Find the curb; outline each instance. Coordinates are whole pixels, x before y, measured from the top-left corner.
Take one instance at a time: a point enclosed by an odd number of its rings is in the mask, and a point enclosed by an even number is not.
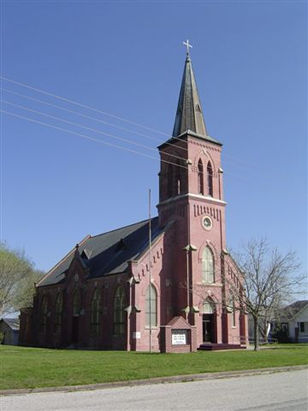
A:
[[[49,387],[22,389],[16,389],[0,390],[0,395],[2,396],[49,392],[67,392],[84,391],[101,389],[147,385],[169,383],[198,381],[203,380],[208,380],[228,378],[234,378],[244,376],[251,376],[264,374],[268,374],[300,370],[308,369],[308,365],[300,365],[298,366],[291,366],[256,369],[232,371],[212,373],[193,374],[165,377],[158,377],[146,379],[102,383],[85,385],[53,387]]]

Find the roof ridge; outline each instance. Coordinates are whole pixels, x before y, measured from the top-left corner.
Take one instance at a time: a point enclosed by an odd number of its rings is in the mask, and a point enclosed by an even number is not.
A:
[[[308,302],[308,300],[296,300],[298,301],[293,301],[295,302],[291,303],[284,307],[286,309],[293,306],[297,304],[307,304]]]
[[[75,247],[73,247],[70,251],[66,253],[64,257],[57,263],[41,278],[36,285],[37,286],[39,286],[41,282],[43,282],[60,264],[74,252],[75,252]],[[86,236],[78,243],[79,245],[91,238],[91,235],[87,234],[89,235]]]
[[[112,269],[110,272],[117,267],[124,266],[131,257],[133,255],[138,255],[144,247],[143,240],[147,235],[148,219],[144,219],[128,225],[94,236],[89,235],[79,243],[79,252],[85,249],[93,251],[91,257],[87,266],[92,274],[97,277],[96,272],[100,271],[100,267],[104,267],[109,264],[106,258],[110,260],[114,253],[114,246],[121,238],[125,238],[132,235],[132,241],[131,248],[127,254],[123,253],[113,261],[117,263],[112,265]],[[56,284],[63,281],[66,272],[72,261],[76,249],[73,248],[53,267],[49,270],[43,278],[37,283],[37,288],[52,284]],[[158,225],[158,216],[155,216],[151,218],[152,226],[153,224],[152,237],[156,237],[159,232]],[[85,261],[81,258],[80,258],[83,264]]]
[[[103,235],[111,233],[117,231],[139,224],[143,223],[148,221],[150,219],[146,219],[124,226],[108,231],[98,234],[89,237],[93,238],[98,237]],[[158,216],[154,216],[156,217],[152,217],[151,220],[155,220],[153,219],[158,218]]]

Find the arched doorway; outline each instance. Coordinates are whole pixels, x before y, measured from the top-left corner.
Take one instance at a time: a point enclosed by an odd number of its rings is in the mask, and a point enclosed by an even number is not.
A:
[[[206,343],[216,343],[217,340],[216,335],[216,314],[215,305],[212,301],[208,300],[206,300],[203,305],[202,314],[202,332],[203,342]]]

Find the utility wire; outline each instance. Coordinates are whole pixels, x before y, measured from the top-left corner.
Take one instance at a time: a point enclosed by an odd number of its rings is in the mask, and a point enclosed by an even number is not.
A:
[[[59,130],[74,135],[79,136],[83,138],[97,143],[106,145],[112,147],[128,151],[132,153],[146,157],[157,161],[157,158],[144,153],[133,150],[129,148],[117,145],[83,134],[76,132],[60,127],[53,125],[37,120],[24,116],[1,109],[1,112],[15,117],[21,119],[25,120],[41,125]],[[189,167],[184,166],[161,159],[160,161],[164,163],[170,164],[187,170]]]
[[[136,134],[142,137],[156,141],[158,141],[158,139],[154,137],[149,136],[143,133],[113,124],[100,119],[83,114],[77,111],[62,107],[58,105],[47,102],[27,95],[3,88],[2,90],[8,93],[40,103],[49,106],[56,108],[60,110],[75,114],[81,117],[102,123],[103,124],[116,128],[123,131],[127,131],[127,132]]]
[[[158,141],[158,138],[151,136],[146,135],[146,134],[135,131],[110,123],[98,118],[89,116],[74,110],[71,110],[52,103],[23,94],[18,92],[3,88],[2,90],[8,93],[40,103],[69,113],[74,114],[83,118],[89,119],[112,127],[120,130],[125,131],[136,134],[151,140]],[[228,160],[233,158],[223,153],[223,157],[227,157],[226,162],[230,161],[235,165],[241,168],[246,166],[234,163],[234,160]],[[184,150],[182,151],[188,152],[188,148],[184,147],[177,146],[177,149]],[[175,140],[186,141],[175,137],[171,137]],[[163,144],[175,146],[167,141]],[[173,156],[172,153],[168,155]],[[184,157],[183,160],[187,160]]]
[[[56,98],[69,103],[75,105],[91,110],[98,113],[112,117],[117,119],[154,132],[165,135],[169,137],[173,140],[178,140],[182,142],[186,140],[172,136],[171,138],[169,134],[156,129],[145,126],[133,121],[125,119],[119,116],[97,109],[88,105],[83,104],[73,100],[48,92],[45,90],[34,87],[22,82],[17,81],[4,76],[0,76],[0,78],[11,83],[27,88],[46,95]],[[229,158],[232,163],[233,161],[233,157],[227,154],[223,153],[224,157]],[[239,167],[243,167],[247,168],[247,165],[242,165],[238,164]],[[187,151],[187,148],[181,147],[176,147]],[[173,145],[167,141],[163,144]],[[80,113],[74,112],[78,115],[85,116]],[[51,103],[41,102],[45,104],[51,105]],[[101,121],[103,120],[96,119],[96,121]],[[21,93],[11,92],[17,94]],[[237,163],[238,161],[236,158],[235,160]],[[33,99],[33,97],[27,97]],[[69,109],[63,109],[68,110]],[[153,139],[153,137],[150,138]]]
[[[156,129],[148,127],[138,123],[121,117],[101,110],[95,108],[85,104],[80,103],[76,101],[48,92],[42,89],[36,88],[34,87],[18,81],[10,79],[7,77],[1,75],[2,79],[11,83],[16,84],[41,93],[61,100],[78,106],[84,108],[95,111],[96,112],[116,119],[136,126],[143,128],[152,132],[153,132],[170,137],[170,135],[166,133]]]
[[[125,147],[121,146],[111,143],[83,134],[57,126],[31,118],[24,116],[11,112],[4,110],[0,110],[0,112],[13,116],[17,118],[25,120],[34,123],[59,130],[94,142],[130,152],[137,155],[146,157],[151,159],[157,161],[156,157]],[[163,163],[168,164],[187,170],[188,170],[188,167],[162,159],[159,160]],[[238,179],[247,182],[247,180],[242,178],[242,176],[235,175],[232,173],[228,173],[229,176],[233,176]],[[217,174],[213,174],[213,178],[217,178]],[[50,116],[53,117],[55,116]]]
[[[36,110],[32,109],[28,107],[10,102],[4,99],[3,102],[14,107],[19,108],[23,110],[41,115],[49,118],[69,124],[78,127],[97,133],[101,134],[114,139],[130,144],[135,145],[142,148],[156,152],[158,151],[152,147],[135,142],[131,140],[108,133],[102,131],[97,129],[85,126],[79,123],[74,122],[55,116]],[[169,153],[168,156],[181,160],[186,161],[186,159]]]
[[[80,107],[85,108],[104,115],[109,116],[118,120],[123,121],[141,128],[163,135],[167,136],[171,139],[175,140],[184,141],[183,139],[174,136],[170,137],[170,134],[161,131],[150,127],[148,127],[138,123],[121,117],[101,110],[91,106],[69,99],[55,94],[39,88],[37,88],[25,83],[17,81],[1,75],[0,78],[11,83],[24,87],[29,89],[61,100],[71,104],[76,105]],[[224,153],[224,157],[229,158],[233,161],[232,159],[233,157],[228,155]],[[248,166],[251,167],[251,164],[244,165],[242,162],[244,168]],[[181,149],[188,150],[186,148],[177,147]],[[170,144],[168,141],[164,144]],[[237,158],[234,160],[238,162]]]
[[[4,76],[1,76],[2,79],[9,82],[35,91],[44,94],[80,107],[85,108],[104,115],[109,116],[118,120],[123,121],[141,128],[166,136],[175,140],[183,141],[183,139],[174,136],[170,136],[170,134],[161,131],[138,123],[107,112],[101,110],[91,106],[63,97],[39,88],[34,87],[25,83],[14,80]],[[187,151],[187,148],[183,148],[183,149]],[[167,145],[171,143],[166,142]]]
[[[123,121],[128,123],[145,129],[156,133],[161,134],[170,138],[170,134],[151,128],[130,120],[121,117],[104,111],[100,110],[96,108],[76,101],[57,95],[53,93],[48,92],[45,90],[31,86],[25,83],[14,80],[4,76],[1,76],[2,79],[9,82],[29,89],[61,100],[71,104],[76,105],[80,107],[85,108],[104,115],[109,116],[118,120]],[[183,140],[177,137],[172,136],[172,139],[176,140],[183,141]]]

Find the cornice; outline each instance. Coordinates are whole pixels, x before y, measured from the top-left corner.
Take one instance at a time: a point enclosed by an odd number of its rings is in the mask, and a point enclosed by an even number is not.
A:
[[[195,199],[199,200],[203,200],[214,204],[222,205],[226,205],[227,203],[224,201],[210,196],[206,196],[198,194],[187,193],[185,194],[179,195],[175,197],[170,198],[164,201],[157,204],[157,207],[164,205],[180,200],[187,198]]]

